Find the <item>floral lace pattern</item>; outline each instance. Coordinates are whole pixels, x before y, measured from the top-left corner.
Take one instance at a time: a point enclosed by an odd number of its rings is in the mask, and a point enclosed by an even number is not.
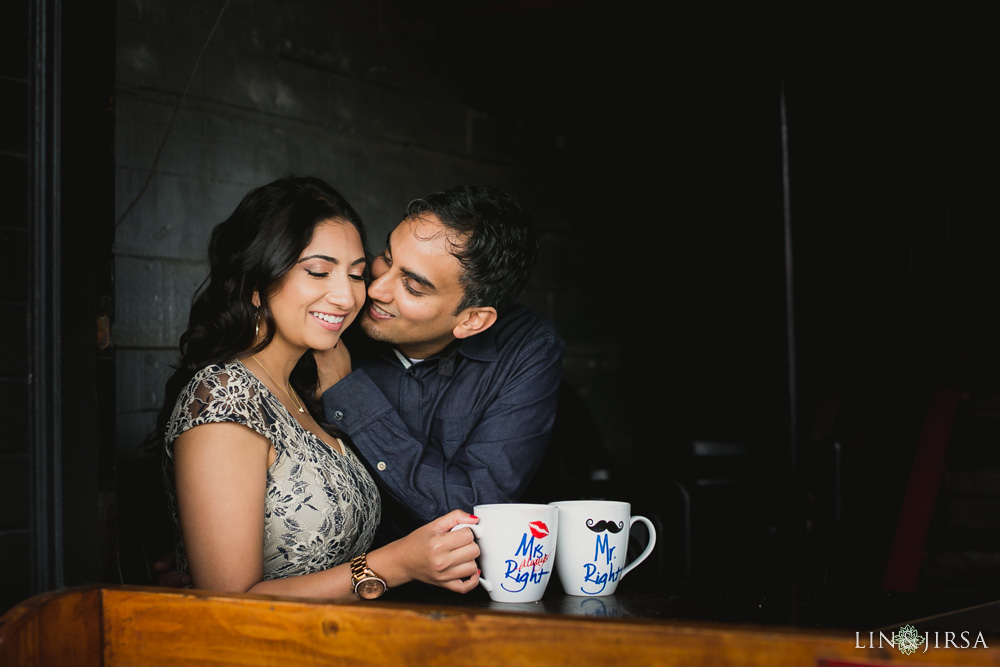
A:
[[[164,466],[169,510],[175,526],[178,570],[187,573],[187,560],[181,535],[173,471],[173,442],[184,432],[201,424],[228,422],[245,425],[270,440],[278,456],[267,472],[265,501],[263,558],[265,579],[275,579],[320,571],[348,561],[371,546],[381,513],[381,501],[374,481],[353,452],[341,443],[344,454],[340,455],[298,423],[273,394],[240,362],[235,360],[219,365],[212,365],[198,372],[180,395],[166,428]]]

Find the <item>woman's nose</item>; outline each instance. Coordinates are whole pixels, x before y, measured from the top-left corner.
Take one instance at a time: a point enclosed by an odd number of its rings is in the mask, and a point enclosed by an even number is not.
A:
[[[349,310],[354,308],[356,300],[352,287],[351,278],[345,277],[344,279],[335,281],[328,292],[327,297],[328,302],[334,305],[340,306]]]

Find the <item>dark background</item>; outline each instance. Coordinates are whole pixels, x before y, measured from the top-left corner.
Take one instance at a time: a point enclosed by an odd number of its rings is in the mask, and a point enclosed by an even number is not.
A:
[[[922,428],[937,391],[956,390],[961,397],[941,484],[917,489],[917,497],[937,497],[936,512],[923,552],[910,555],[924,564],[918,589],[929,596],[973,600],[996,591],[994,462],[997,319],[990,310],[997,279],[996,131],[989,119],[998,110],[990,74],[997,50],[974,15],[954,12],[800,12],[729,14],[685,9],[655,16],[591,3],[568,3],[528,13],[498,10],[456,20],[462,70],[477,96],[491,104],[523,105],[528,122],[565,133],[550,185],[560,193],[577,235],[599,239],[600,248],[558,279],[587,291],[597,334],[621,343],[622,365],[608,381],[627,401],[591,404],[623,483],[609,488],[676,523],[678,499],[667,480],[680,480],[693,495],[693,572],[705,580],[763,577],[810,582],[860,593],[880,590],[902,505]],[[696,442],[722,442],[739,447],[737,460],[694,456]],[[481,47],[519,35],[517,54]]]
[[[278,8],[292,37],[316,26],[315,41],[283,47],[276,68],[309,64],[299,94],[317,102],[290,121],[276,102],[231,102],[220,92],[239,78],[245,40],[272,5],[233,4],[200,73],[150,193],[116,237],[114,221],[137,191],[216,8],[192,4],[63,9],[63,52],[8,59],[0,83],[24,102],[28,124],[8,123],[0,151],[11,201],[29,200],[3,219],[9,320],[28,324],[10,334],[3,368],[4,418],[15,427],[0,452],[21,483],[8,491],[19,507],[0,528],[6,554],[49,552],[32,585],[10,588],[7,603],[58,585],[123,579],[117,535],[133,541],[146,512],[129,470],[151,463],[132,451],[152,412],[191,283],[202,273],[200,237],[175,253],[167,223],[204,234],[246,189],[290,169],[317,171],[346,191],[381,238],[407,197],[454,184],[449,180],[490,178],[522,197],[537,212],[544,236],[542,260],[524,300],[551,319],[567,339],[567,394],[548,472],[560,480],[544,492],[620,497],[662,521],[660,569],[666,581],[787,581],[866,594],[879,593],[921,430],[934,392],[951,388],[962,396],[941,481],[920,492],[938,495],[916,592],[945,606],[995,597],[999,587],[995,509],[997,329],[991,310],[995,285],[997,142],[993,44],[981,16],[954,11],[935,13],[665,10],[569,1],[379,3],[379,29],[370,34],[336,28],[345,16],[361,27],[369,5],[301,1]],[[253,155],[253,165],[211,164],[193,146],[233,140],[205,129],[216,112],[231,127],[262,115],[257,141],[273,126],[317,132],[317,155]],[[403,101],[395,110],[332,121],[318,82],[377,84]],[[462,146],[433,146],[438,131],[429,98],[446,110],[459,107],[498,129]],[[47,130],[60,150],[39,150],[34,100],[39,63],[66,72],[46,110],[63,109],[64,124]],[[30,2],[8,27],[13,43],[32,48],[48,3]],[[81,309],[45,333],[27,312],[56,303]],[[93,324],[105,313],[115,322],[115,346],[92,348]],[[128,48],[150,49],[159,69],[145,77]],[[324,42],[356,57],[350,66],[307,48]],[[69,267],[63,290],[40,289],[53,267]],[[171,186],[209,211],[171,208]],[[690,567],[685,566],[683,498],[690,498]],[[134,302],[165,292],[164,302],[146,312]],[[56,213],[38,205],[54,191],[63,197]],[[722,442],[734,457],[702,456],[711,446]],[[79,414],[102,415],[81,431]],[[398,66],[399,57],[421,63],[411,71]],[[56,383],[51,367],[73,368]],[[361,110],[378,108],[356,95]]]

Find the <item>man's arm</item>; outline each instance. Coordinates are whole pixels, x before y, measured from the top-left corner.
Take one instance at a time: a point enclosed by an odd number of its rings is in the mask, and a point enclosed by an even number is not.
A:
[[[356,370],[336,384],[322,396],[327,421],[343,426],[385,489],[422,523],[456,508],[470,511],[477,504],[517,501],[544,456],[555,417],[562,366],[563,343],[557,336],[543,336],[523,346],[515,357],[504,362],[512,365],[493,401],[478,418],[472,414],[435,425],[439,432],[413,437],[395,409],[363,370]],[[424,445],[430,435],[442,448]]]

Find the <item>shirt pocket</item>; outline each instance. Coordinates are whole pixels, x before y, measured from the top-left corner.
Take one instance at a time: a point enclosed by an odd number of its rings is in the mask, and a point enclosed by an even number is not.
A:
[[[469,415],[450,418],[433,418],[431,422],[430,437],[431,442],[434,446],[438,447],[446,461],[451,461],[467,441],[477,421],[477,417]]]

